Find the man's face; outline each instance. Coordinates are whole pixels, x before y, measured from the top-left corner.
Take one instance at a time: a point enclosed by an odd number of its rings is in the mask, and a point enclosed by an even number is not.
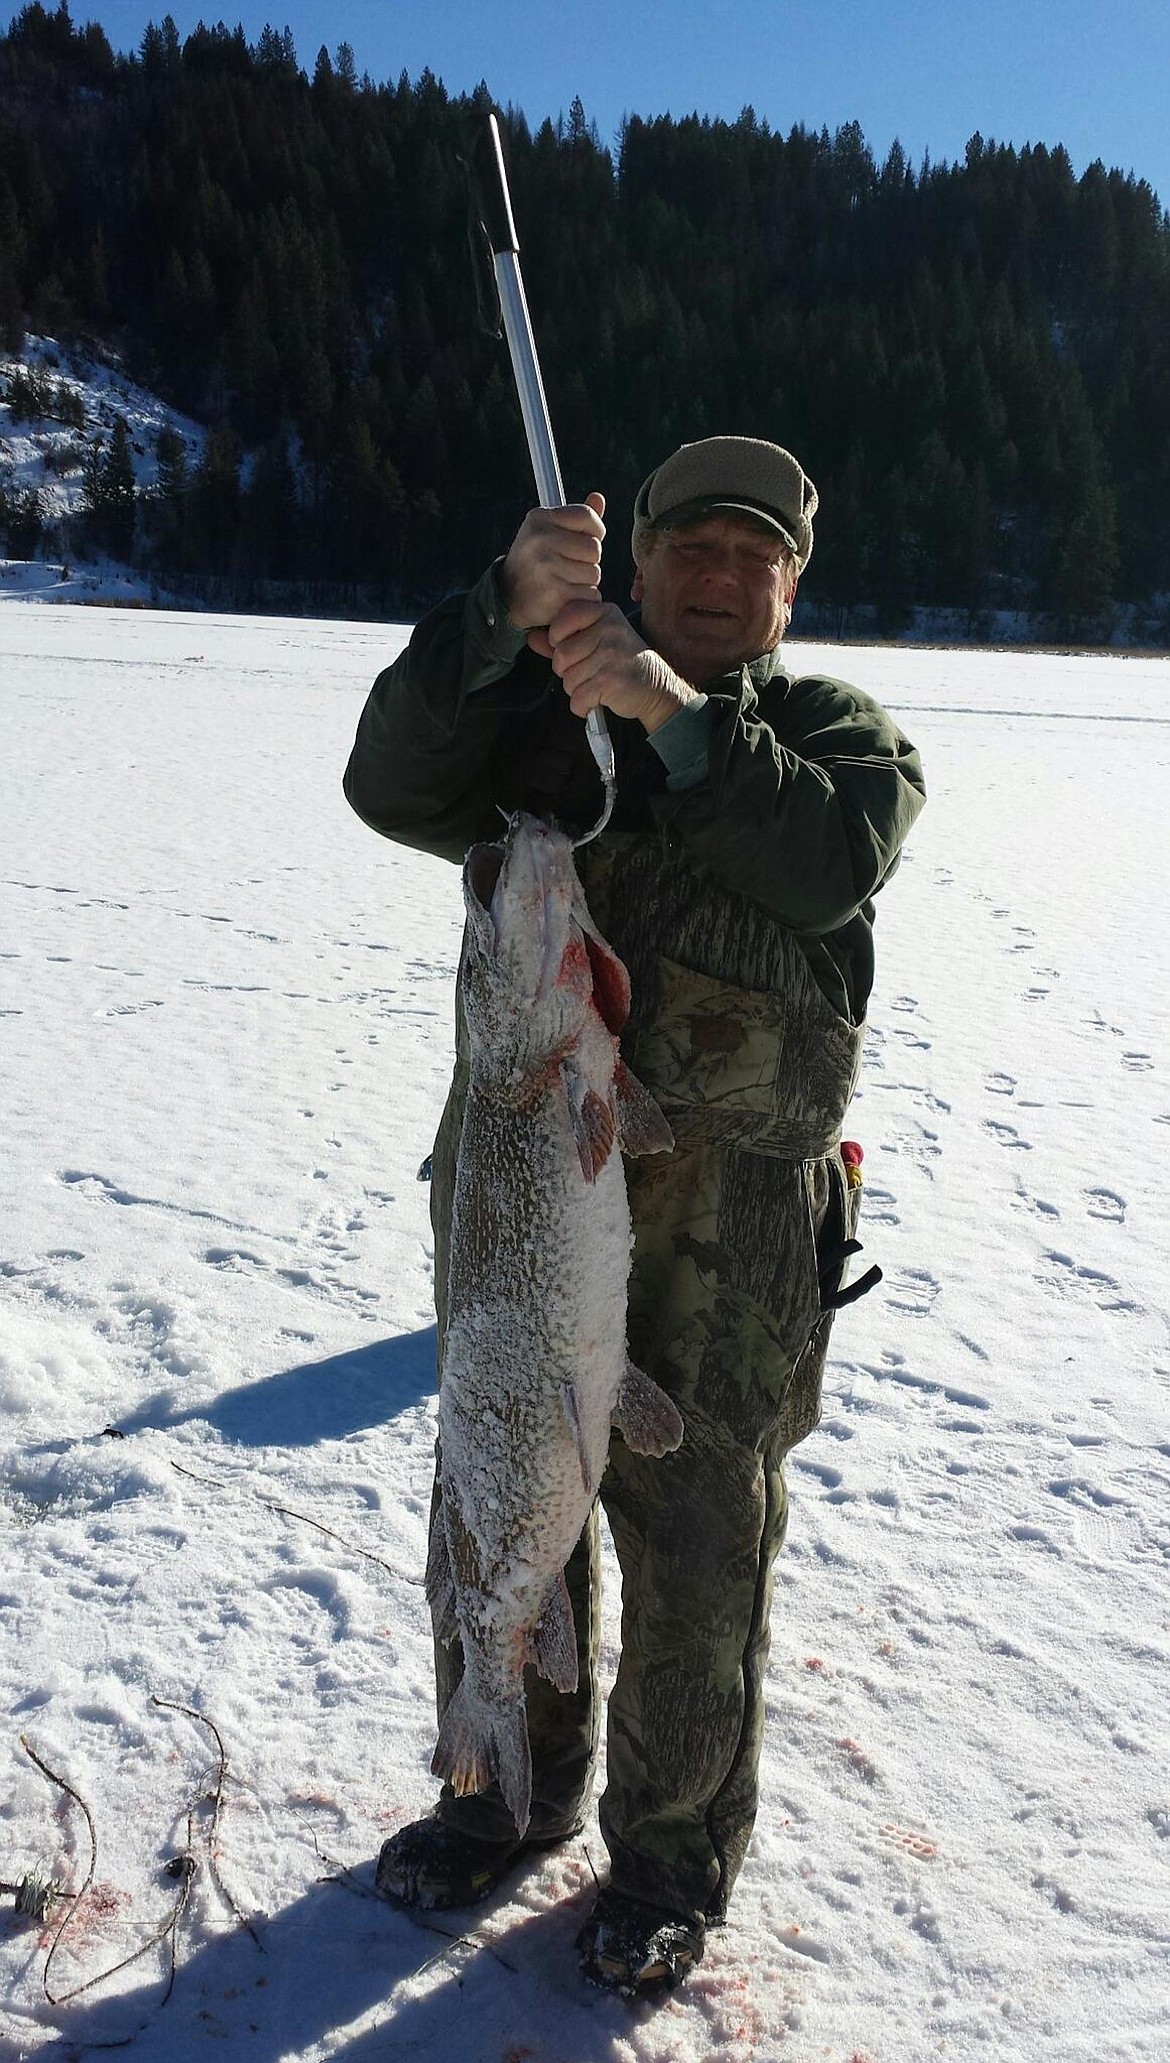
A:
[[[794,581],[790,558],[780,537],[764,525],[732,514],[712,514],[654,537],[633,582],[632,597],[642,605],[642,632],[646,639],[688,682],[700,687],[773,649],[784,633]]]

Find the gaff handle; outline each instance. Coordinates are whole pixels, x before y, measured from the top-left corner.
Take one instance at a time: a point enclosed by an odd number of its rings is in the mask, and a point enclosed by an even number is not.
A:
[[[519,263],[519,241],[514,221],[498,122],[494,113],[490,115],[477,154],[478,189],[484,230],[491,249],[504,326],[541,508],[563,507],[565,496]],[[616,770],[612,743],[600,707],[589,711],[586,721],[587,738],[605,788],[605,807],[598,825],[585,836],[594,838],[608,821],[614,804]]]

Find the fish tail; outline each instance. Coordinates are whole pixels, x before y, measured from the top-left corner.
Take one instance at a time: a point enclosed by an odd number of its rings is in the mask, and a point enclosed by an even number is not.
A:
[[[431,1766],[432,1773],[448,1781],[458,1796],[481,1792],[496,1777],[520,1835],[526,1831],[531,1809],[532,1765],[523,1699],[490,1708],[477,1696],[464,1675],[444,1714]]]

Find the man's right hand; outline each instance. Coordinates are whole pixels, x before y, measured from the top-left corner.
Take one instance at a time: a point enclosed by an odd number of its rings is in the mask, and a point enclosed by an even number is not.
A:
[[[534,509],[526,516],[506,556],[502,571],[503,594],[512,624],[526,631],[546,627],[570,601],[596,599],[600,584],[601,546],[605,535],[603,495],[594,492],[583,503],[551,509]]]

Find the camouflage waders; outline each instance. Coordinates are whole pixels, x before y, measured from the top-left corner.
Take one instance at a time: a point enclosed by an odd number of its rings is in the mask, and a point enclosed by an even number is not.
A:
[[[857,1203],[836,1148],[859,1060],[862,1031],[837,1016],[813,980],[795,939],[753,904],[669,856],[658,840],[618,836],[581,851],[581,872],[594,921],[630,967],[635,1003],[623,1048],[634,1071],[658,1097],[677,1136],[675,1154],[625,1163],[635,1235],[628,1322],[631,1356],[678,1404],[687,1427],[681,1449],[658,1460],[635,1455],[616,1434],[600,1491],[623,1572],[622,1654],[608,1705],[608,1780],[599,1815],[615,1887],[691,1920],[722,1917],[747,1847],[756,1813],[773,1563],[788,1517],[783,1456],[816,1426],[831,1313],[822,1305],[840,1277],[839,1248],[853,1234]],[[525,1676],[534,1772],[532,1838],[575,1828],[588,1795],[597,1743],[597,1516],[592,1517],[567,1571],[578,1634],[579,1690],[563,1696],[530,1668]],[[467,1063],[462,1050],[434,1152],[432,1191],[440,1344],[443,1336],[450,1220]],[[473,1798],[443,1790],[442,1816],[470,1833],[506,1842],[516,1831],[495,1785]],[[460,1645],[435,1642],[440,1715],[462,1672]]]

